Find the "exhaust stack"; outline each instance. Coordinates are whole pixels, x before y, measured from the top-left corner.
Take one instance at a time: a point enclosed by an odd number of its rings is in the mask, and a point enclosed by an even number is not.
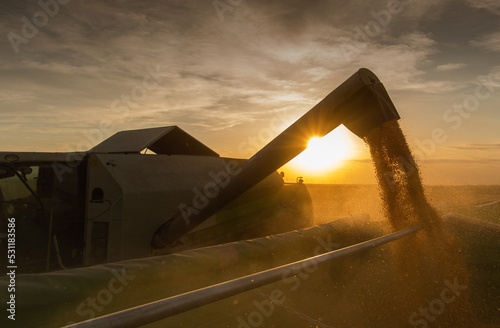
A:
[[[340,125],[343,124],[360,138],[364,137],[372,130],[389,121],[401,118],[383,85],[374,73],[367,69],[363,68],[354,74],[305,114],[242,165],[238,174],[233,175],[226,188],[221,188],[218,196],[196,214],[194,212],[186,219],[180,211],[157,229],[152,241],[152,248],[159,249],[174,245],[177,240],[243,193],[281,167],[306,149],[309,139],[314,136],[322,137]]]

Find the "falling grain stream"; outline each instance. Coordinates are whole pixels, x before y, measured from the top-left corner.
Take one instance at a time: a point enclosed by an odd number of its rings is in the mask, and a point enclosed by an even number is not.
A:
[[[394,313],[400,313],[401,317],[393,320],[411,327],[485,327],[476,321],[469,301],[468,274],[466,264],[459,252],[455,238],[442,229],[440,216],[426,199],[420,177],[419,168],[412,155],[398,122],[394,120],[384,124],[369,133],[364,139],[369,146],[375,169],[385,214],[393,231],[397,231],[413,225],[422,225],[425,229],[415,235],[393,243],[393,250],[396,257],[396,277],[394,289]]]

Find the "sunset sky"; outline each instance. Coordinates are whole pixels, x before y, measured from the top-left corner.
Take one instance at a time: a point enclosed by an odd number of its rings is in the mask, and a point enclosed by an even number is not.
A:
[[[57,0],[0,2],[0,150],[19,151],[63,151],[86,150],[120,130],[177,125],[223,156],[248,158],[360,68],[365,67],[373,71],[385,85],[401,116],[401,126],[420,163],[425,184],[500,184],[500,0],[314,1],[274,1],[252,0],[181,1]],[[341,136],[335,142],[349,145],[342,162],[325,170],[304,166],[288,166],[284,169],[289,182],[301,174],[307,182],[346,183],[375,183],[369,151],[362,141],[342,127],[334,133]]]

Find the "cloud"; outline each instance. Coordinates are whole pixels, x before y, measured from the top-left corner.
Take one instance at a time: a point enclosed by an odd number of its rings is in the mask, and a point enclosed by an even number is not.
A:
[[[459,149],[464,150],[479,150],[496,151],[500,150],[500,143],[492,143],[490,144],[468,144],[457,146],[450,146],[449,148]]]
[[[433,80],[427,76],[425,66],[432,66],[432,58],[441,51],[432,34],[419,31],[421,21],[437,20],[441,11],[450,1],[401,1],[403,12],[392,15],[390,23],[380,29],[380,33],[366,40],[357,36],[357,27],[363,28],[376,20],[372,13],[387,10],[387,0],[376,0],[367,5],[365,1],[355,0],[348,2],[287,0],[276,2],[258,0],[244,2],[232,12],[227,12],[222,23],[211,2],[169,1],[86,0],[69,2],[36,36],[20,46],[20,53],[16,55],[5,37],[0,50],[0,95],[2,130],[14,126],[48,134],[60,132],[79,134],[81,130],[98,127],[101,120],[108,117],[120,129],[174,124],[195,126],[202,132],[218,131],[256,123],[266,124],[276,111],[286,112],[286,116],[297,118],[361,67],[371,68],[390,90],[423,93],[443,93],[455,91],[462,87],[459,83],[445,79]],[[161,66],[162,80],[158,88],[148,93],[144,100],[136,102],[128,115],[118,115],[111,110],[111,102],[130,94],[134,87],[141,85],[148,67]],[[26,6],[10,1],[5,19],[0,20],[0,28],[3,32],[16,31],[20,33],[22,16],[30,17],[40,9],[38,5]],[[355,49],[351,57],[345,52]],[[35,134],[29,142],[38,141]],[[244,134],[241,128],[233,132]]]
[[[480,158],[476,159],[433,159],[425,160],[424,163],[429,164],[452,164],[456,165],[463,164],[491,164],[500,163],[500,159],[483,158],[479,159]]]
[[[485,9],[495,14],[500,15],[500,3],[496,0],[467,0],[467,1],[472,8]]]
[[[452,158],[448,159],[438,158],[436,159],[426,159],[418,163],[419,165],[438,164],[460,165],[461,164],[489,164],[500,163],[500,159],[489,158],[475,159],[470,159]],[[370,159],[351,159],[346,161],[352,163],[368,164],[372,164],[374,162]]]
[[[388,89],[395,90],[409,90],[427,93],[440,93],[449,92],[461,89],[463,85],[455,81],[443,80],[427,80],[425,76],[425,71],[420,68],[423,64],[428,63],[431,56],[439,52],[434,41],[431,36],[421,32],[411,32],[413,33],[403,35],[390,45],[376,43],[374,42],[365,44],[363,50],[352,60],[352,64],[362,67],[365,66],[372,68],[379,76]]]
[[[477,40],[473,40],[469,43],[473,46],[478,47],[494,52],[500,52],[500,32],[494,32],[496,33],[489,34]]]
[[[466,67],[467,65],[463,63],[447,63],[449,64],[445,64],[437,66],[436,69],[439,71],[446,71],[457,70]]]

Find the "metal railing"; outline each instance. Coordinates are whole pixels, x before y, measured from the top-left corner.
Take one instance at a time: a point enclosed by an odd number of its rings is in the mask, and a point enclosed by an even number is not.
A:
[[[386,244],[417,232],[423,228],[419,226],[415,226],[400,231],[347,247],[267,270],[182,294],[135,307],[93,319],[71,325],[65,327],[81,328],[94,327],[110,328],[115,327],[135,327],[144,325],[170,317],[217,301],[232,296],[269,284],[281,280],[284,274],[295,272],[304,266],[313,265],[320,265],[371,248]]]

